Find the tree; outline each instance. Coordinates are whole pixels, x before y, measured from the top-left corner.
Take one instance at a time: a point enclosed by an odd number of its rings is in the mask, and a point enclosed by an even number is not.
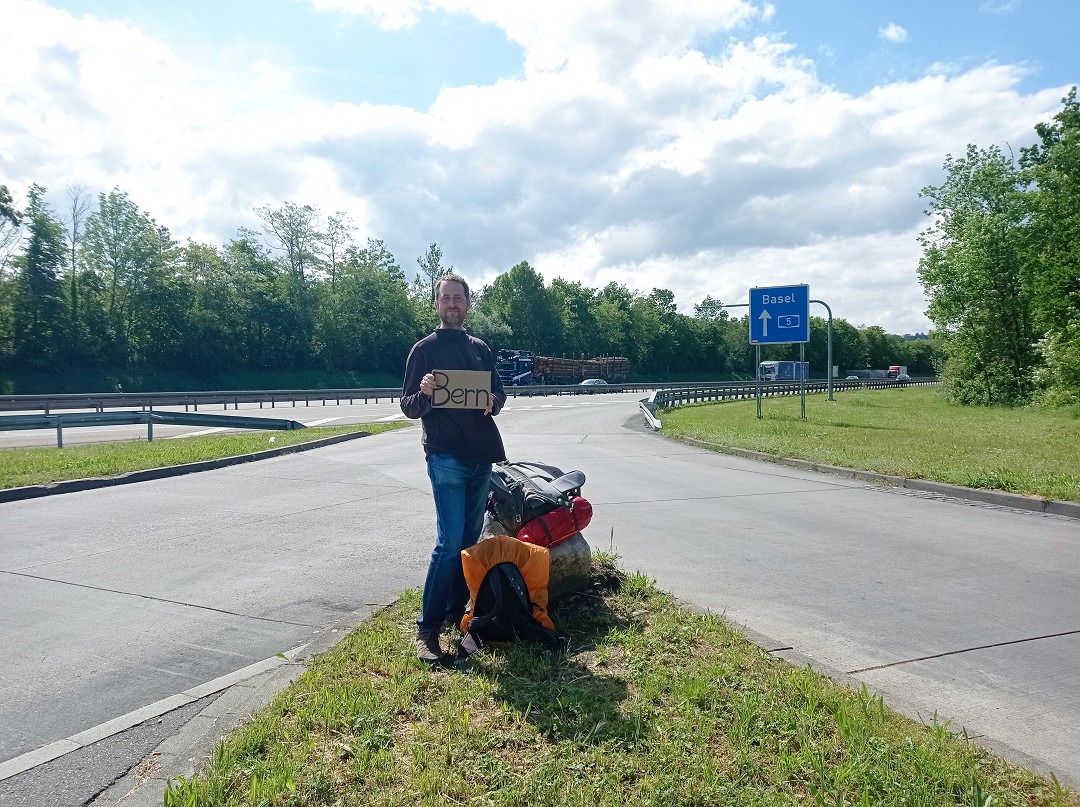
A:
[[[21,217],[6,185],[0,185],[0,365],[11,359],[13,351],[13,302],[15,298],[15,280],[8,275],[7,269],[12,255],[22,237],[20,225]]]
[[[352,244],[352,238],[351,234],[355,229],[349,216],[341,211],[329,217],[326,224],[325,232],[318,236],[318,243],[321,248],[320,255],[329,272],[332,291],[335,285],[340,262]]]
[[[268,205],[254,210],[264,225],[263,235],[268,246],[281,252],[286,266],[295,279],[305,280],[319,268],[318,248],[324,237],[317,229],[319,214],[316,208],[309,205],[299,205],[287,201],[282,207],[274,208]]]
[[[1022,150],[1020,162],[1032,187],[1028,195],[1031,215],[1025,251],[1027,279],[1030,284],[1033,326],[1037,334],[1042,336],[1037,349],[1045,367],[1037,376],[1043,399],[1050,402],[1066,402],[1080,399],[1080,104],[1073,86],[1054,122],[1035,125],[1039,140],[1032,148]]]
[[[552,297],[544,284],[543,278],[524,260],[499,277],[484,291],[482,303],[478,306],[484,314],[498,319],[510,326],[515,344],[504,347],[530,350],[536,353],[549,354],[562,342],[560,331],[561,323]]]
[[[418,296],[422,296],[429,305],[434,302],[436,285],[441,277],[452,272],[453,267],[442,267],[443,251],[436,243],[431,243],[425,255],[417,258],[419,269],[415,282]]]
[[[66,209],[65,232],[69,246],[67,271],[68,279],[68,301],[73,335],[78,334],[79,300],[78,278],[79,274],[78,258],[78,248],[87,214],[91,205],[89,193],[83,185],[75,184],[67,187],[68,205]]]
[[[6,185],[0,185],[0,278],[4,276],[4,271],[22,236],[20,229],[21,215],[14,205],[14,202]]]
[[[695,318],[708,322],[713,322],[728,319],[728,314],[726,309],[723,305],[720,300],[712,298],[709,294],[699,303],[694,305]]]
[[[342,269],[336,294],[321,305],[316,325],[317,351],[326,366],[335,369],[359,369],[397,372],[403,368],[409,349],[418,336],[418,330],[403,271],[382,241],[369,238],[364,248],[350,250]]]
[[[44,201],[45,188],[33,184],[28,195],[28,205],[25,216],[28,230],[26,252],[14,261],[19,273],[16,285],[16,298],[13,308],[13,351],[15,360],[25,367],[54,368],[61,363],[66,345],[67,315],[59,273],[65,257],[63,227],[55,218]]]
[[[154,221],[131,201],[127,194],[115,188],[108,194],[99,194],[98,210],[88,218],[79,254],[84,264],[98,279],[97,287],[104,289],[106,298],[103,302],[106,332],[102,334],[112,359],[122,366],[136,357],[132,355],[131,326],[137,314],[137,307],[147,299],[141,292],[154,265],[161,257],[161,235]]]
[[[996,147],[984,151],[970,145],[964,158],[948,157],[945,162],[946,180],[941,186],[924,188],[920,195],[931,200],[927,212],[934,224],[919,236],[924,252],[917,271],[931,304],[926,312],[939,331],[947,357],[941,372],[954,399],[964,403],[1013,404],[1026,401],[1033,387],[1033,370],[1039,360],[1034,349],[1035,333],[1032,326],[1030,285],[1025,283],[1023,255],[1027,210],[1022,192],[1023,176]]]
[[[598,337],[598,328],[593,309],[596,302],[596,292],[577,281],[572,282],[556,277],[550,284],[549,289],[553,304],[561,323],[562,342],[555,348],[559,353],[572,356],[585,355],[591,357],[604,353]]]

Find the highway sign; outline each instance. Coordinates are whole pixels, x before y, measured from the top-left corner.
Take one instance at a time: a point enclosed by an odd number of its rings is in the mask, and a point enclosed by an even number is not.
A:
[[[749,297],[750,301],[750,344],[780,344],[809,342],[809,288],[806,284],[782,287],[757,287],[750,289]]]

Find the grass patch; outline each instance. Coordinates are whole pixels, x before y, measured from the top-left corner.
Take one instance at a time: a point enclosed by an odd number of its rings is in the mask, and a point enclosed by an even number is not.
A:
[[[374,434],[409,425],[405,423],[381,423],[328,427],[316,427],[286,431],[254,431],[237,434],[200,436],[180,439],[163,439],[97,444],[84,444],[55,448],[22,448],[0,449],[0,489],[36,485],[68,480],[114,476],[131,472],[254,453],[259,451],[304,443],[337,435],[361,432]]]
[[[902,389],[844,391],[835,393],[836,401],[829,402],[824,395],[807,395],[806,420],[801,420],[799,396],[763,399],[763,419],[757,419],[755,401],[697,404],[663,412],[663,434],[676,438],[691,438],[719,446],[745,449],[900,476],[1039,496],[1047,499],[1080,502],[1080,419],[1064,411],[975,407],[951,404],[934,387],[910,387]]]
[[[253,807],[257,805],[377,805],[381,807],[440,805],[495,805],[601,807],[704,805],[1080,805],[1080,799],[1057,783],[1010,765],[938,722],[927,727],[894,713],[869,691],[851,692],[810,669],[794,667],[751,644],[719,617],[688,611],[641,574],[622,575],[608,558],[594,559],[594,590],[556,606],[551,616],[573,640],[568,656],[556,660],[524,644],[472,657],[470,674],[430,670],[416,660],[411,640],[420,599],[415,590],[359,627],[331,651],[314,658],[308,670],[233,736],[225,739],[197,777],[171,780],[165,795],[165,807]]]

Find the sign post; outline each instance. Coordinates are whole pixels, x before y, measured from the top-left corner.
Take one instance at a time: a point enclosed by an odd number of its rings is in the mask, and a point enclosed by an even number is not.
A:
[[[749,342],[757,347],[758,403],[758,418],[761,418],[760,346],[764,344],[785,344],[800,343],[800,381],[801,415],[805,420],[805,374],[802,370],[805,353],[805,343],[809,342],[809,287],[806,283],[792,286],[751,288],[749,294]]]

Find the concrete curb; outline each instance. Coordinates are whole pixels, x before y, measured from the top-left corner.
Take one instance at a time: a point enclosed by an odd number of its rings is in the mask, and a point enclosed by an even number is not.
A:
[[[0,503],[16,501],[158,479],[221,468],[319,448],[362,437],[371,436],[371,432],[358,432],[319,439],[304,443],[261,451],[255,453],[166,467],[136,471],[112,477],[103,477],[65,481],[0,490]]]
[[[313,657],[330,649],[377,611],[393,604],[396,598],[390,602],[370,604],[320,629],[308,643],[286,653],[264,671],[236,682],[222,691],[220,696],[184,724],[176,734],[164,740],[140,763],[90,801],[86,807],[159,807],[163,802],[167,782],[178,777],[191,778],[223,739],[246,724],[253,716],[268,705],[275,696],[306,671]]]
[[[976,501],[1002,506],[1080,519],[1080,504],[994,490],[972,488],[951,484],[889,475],[730,447],[686,437],[669,439],[739,457],[774,463],[830,475],[855,479],[877,485],[929,492],[951,497]]]

